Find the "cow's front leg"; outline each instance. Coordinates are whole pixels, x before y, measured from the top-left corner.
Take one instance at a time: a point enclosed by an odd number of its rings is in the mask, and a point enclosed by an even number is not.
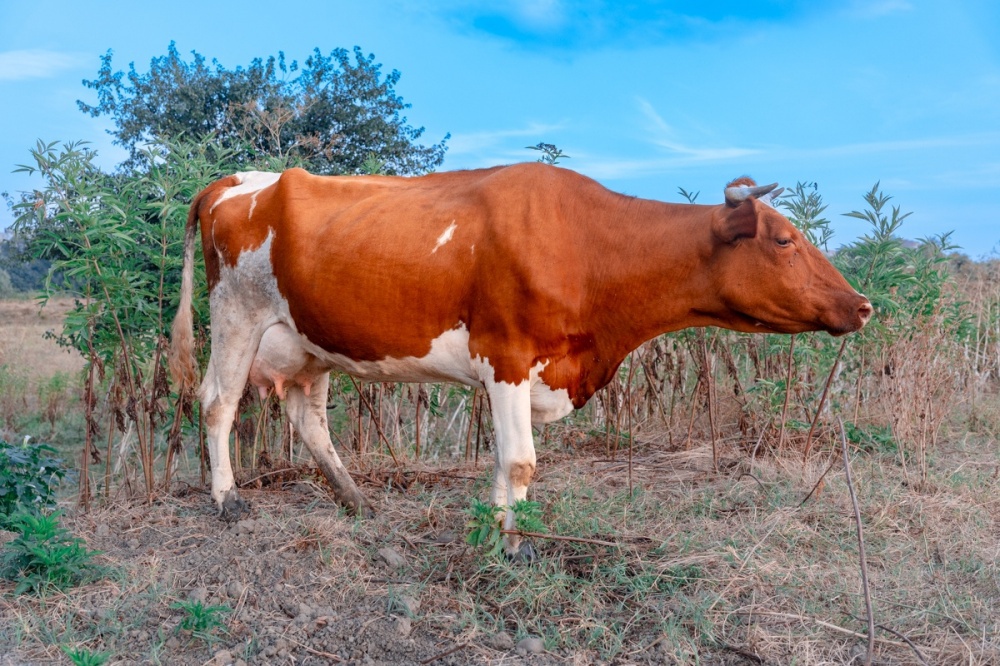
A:
[[[488,368],[484,383],[490,401],[496,439],[496,464],[491,500],[495,506],[507,508],[500,517],[504,529],[515,529],[515,517],[511,508],[517,501],[526,499],[528,486],[535,472],[536,461],[531,424],[530,382],[527,378],[516,384],[493,380],[492,368]],[[506,554],[513,560],[527,561],[534,559],[534,550],[529,542],[523,541],[516,535],[505,535]]]

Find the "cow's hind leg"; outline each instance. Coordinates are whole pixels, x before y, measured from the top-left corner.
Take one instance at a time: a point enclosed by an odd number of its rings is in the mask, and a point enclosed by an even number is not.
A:
[[[360,515],[367,518],[375,515],[371,505],[358,488],[342,463],[334,448],[329,434],[326,407],[329,379],[329,374],[324,373],[312,383],[308,396],[301,385],[296,384],[289,386],[287,392],[287,410],[291,421],[334,490],[335,499],[353,515]]]
[[[515,528],[515,516],[511,508],[517,501],[526,499],[528,486],[535,472],[536,460],[531,423],[530,383],[527,379],[517,384],[492,381],[491,377],[484,381],[490,400],[496,438],[496,465],[491,499],[494,505],[508,507],[502,518],[504,529],[511,530]],[[506,535],[505,539],[507,556],[516,561],[532,561],[536,557],[531,543],[515,535]]]
[[[212,338],[212,352],[200,393],[207,427],[207,441],[211,465],[212,496],[220,511],[220,517],[227,522],[237,521],[248,508],[237,491],[230,459],[229,437],[249,373],[250,366],[261,337],[260,329],[256,327],[242,327],[232,324],[219,322],[214,328]],[[213,324],[220,319],[213,317]]]

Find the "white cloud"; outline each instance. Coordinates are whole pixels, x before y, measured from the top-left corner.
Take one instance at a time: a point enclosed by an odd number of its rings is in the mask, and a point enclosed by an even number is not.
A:
[[[491,152],[499,146],[505,146],[509,139],[518,139],[527,138],[528,142],[535,141],[552,140],[547,136],[560,129],[562,125],[531,123],[527,127],[466,133],[458,132],[453,133],[448,145],[448,156],[467,155],[476,156],[487,152]]]
[[[561,0],[515,0],[507,10],[513,20],[524,28],[535,30],[553,29],[561,27],[566,21],[566,12]]]
[[[851,4],[848,10],[849,14],[857,17],[869,19],[878,18],[888,15],[912,10],[914,5],[908,0],[855,0]]]
[[[80,64],[81,59],[78,55],[39,49],[0,52],[0,81],[12,81],[36,78],[47,78],[55,75],[61,70],[72,68]]]
[[[687,161],[694,162],[700,161],[729,160],[759,154],[760,150],[737,147],[697,147],[685,144],[676,138],[677,132],[662,118],[648,101],[640,97],[638,101],[640,110],[647,120],[651,134],[651,143],[673,154],[675,162],[680,161],[675,158],[683,158]]]
[[[813,149],[806,149],[800,152],[807,155],[818,156],[854,156],[917,150],[985,146],[1000,142],[1000,132],[985,132],[976,134],[932,137],[886,141],[880,141],[856,143]]]

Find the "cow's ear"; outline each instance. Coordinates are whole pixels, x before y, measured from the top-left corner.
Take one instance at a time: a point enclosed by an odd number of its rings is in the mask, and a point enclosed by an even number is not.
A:
[[[748,238],[753,238],[757,235],[758,221],[757,212],[752,200],[748,199],[735,206],[726,206],[722,208],[713,220],[713,231],[716,237],[726,243],[732,243],[738,240]]]

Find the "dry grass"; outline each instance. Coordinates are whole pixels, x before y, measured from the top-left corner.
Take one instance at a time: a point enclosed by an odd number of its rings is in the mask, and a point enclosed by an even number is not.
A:
[[[49,439],[55,434],[56,422],[65,415],[68,405],[75,400],[77,382],[74,378],[83,367],[84,362],[78,353],[61,348],[53,339],[45,337],[47,332],[59,333],[66,315],[74,303],[69,299],[53,299],[42,309],[36,301],[22,300],[0,301],[0,437],[13,440],[24,434],[31,434]],[[24,432],[26,422],[36,417],[38,423]]]
[[[252,536],[220,528],[204,493],[167,497],[153,507],[123,503],[70,518],[72,527],[122,573],[113,580],[93,584],[46,602],[6,597],[0,604],[0,651],[15,648],[31,660],[54,657],[52,645],[71,641],[114,651],[123,662],[167,659],[163,645],[178,619],[168,606],[199,586],[208,589],[210,600],[240,607],[224,646],[254,663],[267,662],[255,652],[293,623],[281,609],[288,600],[332,607],[360,635],[370,635],[398,614],[394,600],[409,595],[421,600],[412,631],[420,660],[464,644],[458,663],[518,663],[489,643],[496,632],[545,637],[545,663],[852,664],[864,649],[865,625],[852,512],[841,465],[836,462],[820,491],[802,503],[836,454],[820,451],[803,464],[799,454],[750,460],[734,446],[723,447],[716,475],[707,442],[670,454],[650,443],[634,452],[631,495],[626,464],[593,450],[568,451],[555,444],[542,451],[531,497],[542,504],[546,523],[554,534],[614,542],[616,547],[537,539],[541,560],[530,568],[487,559],[464,545],[465,510],[472,495],[486,495],[489,465],[432,468],[403,476],[389,468],[374,468],[357,478],[380,512],[373,521],[354,521],[343,517],[317,485],[301,481],[283,492],[247,490],[257,524]],[[864,523],[877,633],[875,664],[1000,664],[998,559],[1000,451],[970,442],[929,451],[927,480],[909,484],[891,456],[855,455],[852,465]],[[202,663],[213,655],[207,648],[187,645],[169,655],[175,663]],[[307,664],[331,646],[291,633],[304,646],[291,653]],[[405,556],[405,567],[388,571],[375,552],[387,545]],[[246,595],[228,598],[223,591],[235,580],[245,586]],[[158,635],[149,628],[160,623],[168,629]]]
[[[60,372],[70,374],[78,373],[84,366],[83,358],[60,347],[53,340],[44,338],[47,331],[59,333],[66,314],[73,306],[73,300],[66,298],[54,298],[42,309],[34,300],[0,300],[0,365],[6,365],[13,373],[29,378],[29,389],[36,389],[40,382]]]

